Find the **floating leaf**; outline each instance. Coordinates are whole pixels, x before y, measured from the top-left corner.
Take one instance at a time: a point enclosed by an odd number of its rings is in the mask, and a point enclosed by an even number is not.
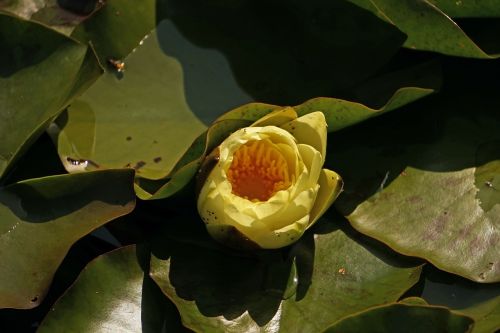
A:
[[[404,175],[399,177],[386,188],[359,206],[347,217],[356,229],[387,244],[400,253],[424,258],[443,270],[457,274],[478,282],[500,282],[500,262],[498,256],[500,233],[498,226],[500,222],[500,204],[496,204],[489,212],[482,209],[476,196],[478,190],[474,183],[475,167],[461,171],[441,173],[408,168],[403,171]]]
[[[0,14],[0,46],[2,50],[0,57],[0,124],[0,177],[5,173],[7,169],[23,152],[38,135],[42,133],[49,124],[71,100],[89,86],[101,73],[101,69],[91,49],[37,24]]]
[[[169,231],[158,232],[153,243],[153,255],[151,265],[151,276],[179,309],[184,325],[196,331],[214,331],[237,332],[247,331],[280,332],[316,332],[321,331],[342,317],[371,306],[395,301],[418,280],[420,268],[374,247],[363,245],[344,231],[325,221],[315,229],[317,234],[308,233],[291,249],[291,256],[296,261],[284,260],[280,252],[266,252],[256,256],[233,253],[214,245],[209,240],[203,241],[207,236],[196,231],[190,217],[177,217],[180,222],[169,221]],[[295,294],[290,292],[290,279],[298,281]],[[179,235],[183,224],[186,231]]]
[[[438,333],[442,332],[457,333],[469,332],[474,323],[472,318],[453,312],[444,307],[395,303],[369,309],[358,314],[350,316],[341,320],[329,328],[324,332],[331,333],[340,332],[344,333],[369,331],[372,332],[421,332]]]
[[[56,121],[57,127],[51,131],[57,144],[60,157],[69,173],[93,169],[124,168],[135,168],[137,176],[150,179],[159,179],[167,176],[192,142],[206,127],[192,114],[185,100],[182,82],[182,70],[175,59],[163,53],[156,34],[166,27],[162,22],[155,31],[144,40],[140,46],[125,59],[125,71],[105,74]]]
[[[398,108],[433,93],[434,89],[408,87],[398,89],[387,103],[381,108],[377,110],[370,108],[358,103],[332,98],[315,98],[295,107],[299,116],[308,113],[316,111],[322,111],[325,115],[327,122],[329,132],[333,132],[355,124]]]
[[[93,0],[84,1],[62,0],[39,0],[35,1],[31,0],[10,0],[0,2],[0,10],[9,13],[14,14],[24,19],[39,22],[69,36],[76,26],[87,19],[102,6],[101,1]]]
[[[385,243],[398,252],[408,255],[424,258],[443,270],[480,282],[492,282],[500,280],[500,262],[497,254],[500,238],[500,232],[498,228],[500,203],[496,189],[498,166],[500,134],[498,130],[500,124],[494,110],[498,109],[498,101],[493,98],[482,98],[481,107],[473,113],[469,112],[477,102],[475,90],[459,91],[449,88],[446,93],[415,106],[415,110],[406,116],[394,117],[383,123],[379,122],[370,128],[364,127],[331,140],[330,148],[337,153],[325,164],[343,176],[345,183],[345,193],[335,205],[343,212],[358,231]],[[464,84],[458,81],[457,86]]]
[[[457,24],[438,8],[430,3],[426,0],[417,1],[411,0],[348,0],[351,2],[371,11],[381,19],[393,24],[399,29],[408,35],[407,39],[404,46],[411,49],[431,51],[437,52],[448,55],[485,59],[498,58],[500,54],[488,54],[472,41]]]
[[[113,0],[106,1],[105,5],[88,20],[76,28],[71,36],[83,42],[89,42],[93,45],[102,64],[106,64],[110,58],[114,58],[118,60],[125,58],[156,25],[156,13],[155,6],[158,1],[152,0],[143,0],[139,1],[129,0]],[[64,0],[74,6],[78,6],[74,0]]]
[[[464,17],[468,18],[473,17],[500,17],[500,6],[498,6],[498,2],[495,0],[483,0],[479,1],[457,0],[428,0],[428,2],[433,4],[439,8],[445,13],[450,16],[455,18]]]
[[[127,246],[100,256],[86,266],[74,284],[55,304],[40,326],[37,332],[111,332],[159,332],[167,326],[169,330],[182,331],[176,310],[153,282],[144,274],[139,261],[140,251],[136,251],[136,246]]]
[[[471,331],[474,333],[482,333],[497,332],[500,328],[500,296],[489,300],[464,309],[460,309],[455,312],[462,313],[471,317],[474,318],[475,322],[474,329]]]
[[[100,226],[131,211],[135,204],[135,196],[132,188],[133,172],[129,170],[109,170],[81,174],[54,176],[23,181],[6,187],[0,190],[0,251],[1,255],[0,274],[0,307],[29,308],[37,306],[44,297],[51,282],[54,273],[73,243]]]

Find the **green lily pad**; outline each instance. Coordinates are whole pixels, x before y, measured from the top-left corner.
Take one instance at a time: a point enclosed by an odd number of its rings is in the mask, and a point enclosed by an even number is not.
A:
[[[499,103],[486,84],[480,89],[457,79],[456,86],[449,85],[444,93],[414,106],[412,110],[398,114],[384,122],[376,121],[374,125],[358,128],[339,136],[331,138],[330,149],[336,153],[325,164],[342,175],[345,183],[345,193],[335,204],[358,231],[385,243],[398,252],[408,255],[424,258],[441,269],[480,282],[494,282],[500,279],[500,265],[498,255],[500,203],[496,189],[498,166],[500,134],[498,117],[495,116]],[[481,107],[469,112],[481,97]]]
[[[0,2],[0,10],[9,13],[14,14],[24,19],[41,23],[66,35],[70,35],[75,27],[87,19],[102,6],[102,2],[95,0],[83,1],[61,0],[8,0]]]
[[[437,7],[427,1],[401,0],[348,0],[361,7],[371,11],[381,19],[392,24],[409,36],[403,45],[407,48],[421,50],[438,52],[447,55],[486,59],[498,58],[500,54],[488,54],[472,41],[454,21]]]
[[[444,307],[396,303],[373,308],[352,316],[343,319],[327,329],[325,332],[330,333],[340,332],[344,333],[369,331],[370,332],[389,332],[421,332],[438,333],[443,332],[458,333],[469,332],[474,323],[472,318],[453,312]]]
[[[134,245],[120,248],[99,257],[87,265],[74,284],[55,304],[40,326],[37,332],[86,332],[90,333],[99,332],[159,332],[165,327],[176,332],[182,330],[176,309],[161,292],[154,282],[144,273],[138,258],[141,254]]]
[[[407,104],[424,97],[434,92],[433,89],[413,87],[407,87],[398,89],[387,103],[379,109],[373,109],[358,103],[332,98],[321,97],[310,100],[300,105],[294,107],[299,116],[316,111],[322,111],[325,115],[328,126],[328,131],[333,132],[377,116],[401,107]]]
[[[475,319],[475,324],[472,333],[480,333],[497,332],[500,328],[500,296],[489,300],[464,309],[458,309],[456,312],[462,313],[471,317]]]
[[[292,247],[288,259],[282,259],[286,252],[272,251],[257,253],[241,253],[222,248],[208,239],[197,216],[190,217],[186,215],[169,221],[169,228],[157,233],[153,242],[150,275],[178,308],[185,326],[196,331],[227,332],[259,331],[266,332],[319,332],[343,317],[371,306],[395,301],[419,279],[421,267],[372,246],[360,244],[355,236],[325,220],[313,229],[316,234],[308,233]]]
[[[2,263],[0,267],[0,307],[23,308],[32,308],[38,305],[44,297],[51,282],[54,273],[73,243],[100,226],[131,211],[135,204],[135,196],[132,188],[133,172],[129,170],[110,170],[82,174],[53,176],[20,182],[6,187],[0,190],[0,249]]]
[[[470,1],[464,0],[428,0],[428,2],[433,4],[439,8],[445,13],[451,17],[458,18],[463,17],[467,18],[474,17],[500,17],[500,6],[498,6],[498,2],[494,0]]]
[[[139,1],[129,0],[114,0],[110,1],[106,1],[103,7],[74,30],[71,36],[83,42],[89,42],[93,45],[102,64],[106,64],[110,58],[120,60],[129,55],[131,51],[137,47],[142,39],[156,26],[156,10],[155,8],[157,1],[153,0],[143,0]],[[65,0],[70,4],[75,0]]]
[[[484,211],[476,197],[478,190],[474,182],[475,167],[459,171],[443,173],[408,168],[403,171],[403,175],[399,177],[386,188],[360,205],[348,217],[352,225],[358,230],[387,244],[400,253],[424,258],[443,270],[457,274],[478,282],[500,282],[500,262],[498,256],[498,248],[500,240],[500,202],[487,211]]]
[[[67,112],[56,121],[56,126],[51,131],[62,161],[69,172],[78,172],[95,169],[126,168],[134,168],[138,177],[150,179],[161,179],[168,175],[196,137],[206,128],[191,112],[185,100],[182,82],[182,70],[176,59],[163,53],[157,36],[165,27],[165,23],[160,23],[156,30],[149,35],[136,50],[125,59],[125,71],[121,73],[106,73],[98,81],[70,106]]]
[[[101,69],[92,50],[78,43],[40,25],[22,20],[6,15],[0,14],[0,46],[2,50],[0,57],[0,124],[0,178],[11,165],[74,97],[79,94],[91,84],[101,73]]]

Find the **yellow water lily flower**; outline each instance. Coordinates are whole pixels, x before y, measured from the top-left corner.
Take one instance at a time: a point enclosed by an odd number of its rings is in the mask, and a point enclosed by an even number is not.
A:
[[[330,170],[322,168],[325,160],[327,132],[327,126],[323,112],[314,112],[298,117],[293,108],[285,108],[269,114],[248,127],[238,130],[225,139],[207,159],[204,167],[211,164],[199,192],[197,204],[198,211],[211,236],[217,240],[232,246],[272,249],[286,246],[298,240],[307,229],[312,226],[331,204],[341,191],[342,181],[339,175]]]

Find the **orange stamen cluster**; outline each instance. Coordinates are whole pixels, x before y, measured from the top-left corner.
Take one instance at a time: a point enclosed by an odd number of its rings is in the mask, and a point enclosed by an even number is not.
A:
[[[232,191],[234,194],[252,201],[266,201],[278,191],[286,189],[291,185],[292,181],[287,161],[280,150],[274,144],[267,140],[260,140],[256,141],[250,141],[238,148],[234,153],[232,162],[227,172],[228,178],[232,186]]]

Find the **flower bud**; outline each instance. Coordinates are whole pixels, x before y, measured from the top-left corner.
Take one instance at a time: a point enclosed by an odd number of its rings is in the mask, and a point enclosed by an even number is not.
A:
[[[288,108],[270,114],[248,127],[238,130],[225,139],[207,159],[211,165],[211,170],[203,170],[206,176],[199,192],[197,204],[198,211],[211,236],[217,240],[233,247],[273,249],[286,246],[298,240],[307,229],[312,226],[328,208],[342,190],[342,180],[335,172],[322,168],[325,160],[327,131],[324,114],[320,112],[313,112],[297,118],[295,110]]]

